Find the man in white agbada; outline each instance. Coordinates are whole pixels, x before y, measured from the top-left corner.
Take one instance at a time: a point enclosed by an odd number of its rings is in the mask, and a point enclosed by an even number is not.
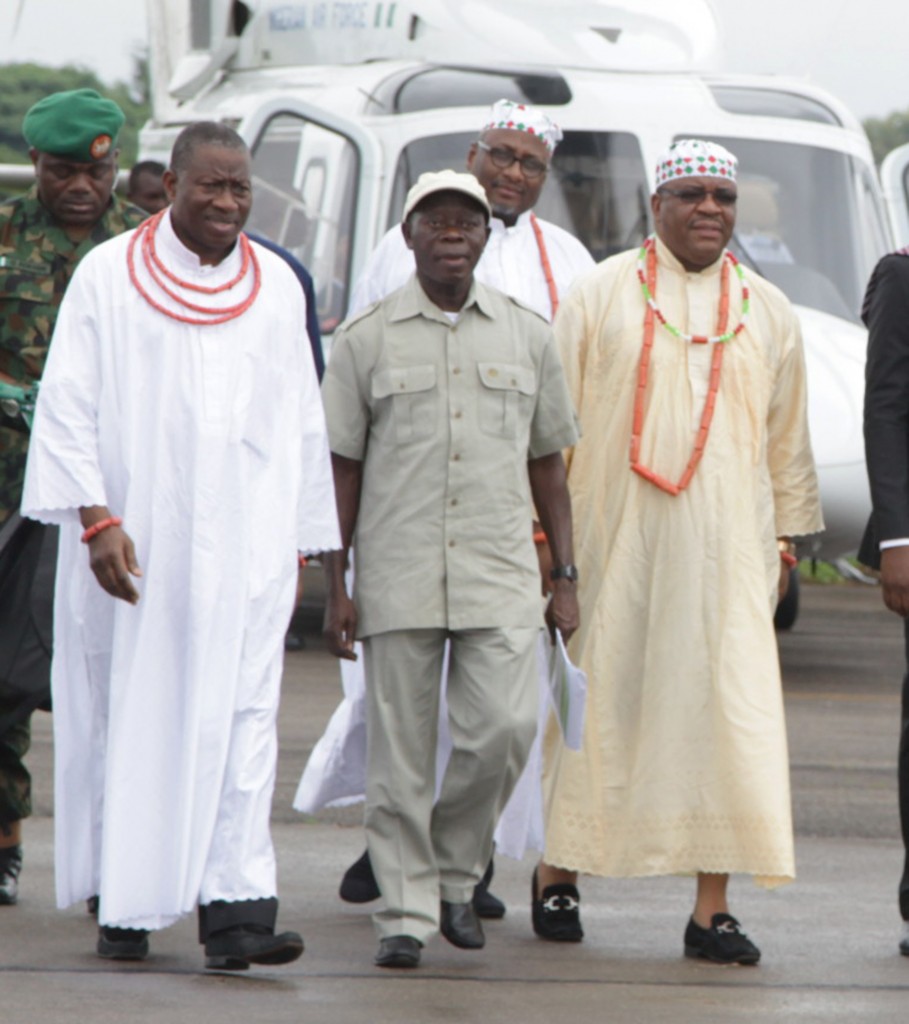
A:
[[[545,183],[552,156],[563,135],[560,128],[541,109],[503,99],[493,104],[467,154],[467,167],[483,186],[492,209],[489,238],[474,275],[477,281],[511,295],[550,321],[574,281],[596,265],[586,248],[572,235],[555,224],[537,218],[533,210]],[[345,698],[305,769],[293,806],[310,814],[329,803],[361,799],[365,789],[365,706],[362,661],[343,661],[341,667]],[[526,768],[501,819],[496,835],[497,849],[520,859],[528,847],[542,850],[542,802],[539,787],[542,756],[539,736],[529,756]],[[369,259],[355,287],[349,312],[352,316],[404,285],[414,272],[414,256],[397,224],[387,233]],[[342,899],[366,903],[379,895],[366,853],[347,871],[341,886]],[[479,914],[485,917],[501,917],[506,907],[487,890],[491,865],[474,898]],[[447,737],[447,715],[442,707],[439,778],[451,744]],[[543,714],[548,708],[546,694],[540,695]]]
[[[301,289],[283,260],[249,242],[241,232],[251,204],[249,152],[239,135],[222,125],[201,122],[180,133],[164,181],[171,207],[136,230],[96,249],[79,267],[60,312],[38,406],[23,499],[23,514],[61,527],[56,607],[56,646],[52,672],[56,767],[56,868],[59,906],[100,894],[98,954],[113,959],[142,959],[148,952],[147,932],[168,926],[198,906],[207,966],[224,969],[290,962],[303,951],[297,932],[275,934],[276,882],[269,819],[276,760],[276,725],[284,636],[294,599],[298,554],[336,548],[340,543],[323,413],[306,328]]]
[[[588,673],[589,689],[583,748],[577,753],[546,741],[547,826],[544,859],[534,877],[533,924],[538,936],[555,941],[580,941],[577,873],[614,877],[696,874],[697,900],[683,940],[686,955],[723,963],[755,964],[761,954],[729,913],[727,887],[730,872],[750,873],[762,885],[778,885],[795,877],[786,737],[773,612],[794,561],[792,539],[823,529],[806,416],[806,381],[799,325],[787,298],[756,274],[745,274],[725,249],[736,219],[736,160],[716,144],[687,139],[673,145],[658,166],[651,204],[657,234],[640,249],[609,258],[578,286],[562,306],[554,328],[583,433],[569,460],[582,623],[569,648],[573,661]]]

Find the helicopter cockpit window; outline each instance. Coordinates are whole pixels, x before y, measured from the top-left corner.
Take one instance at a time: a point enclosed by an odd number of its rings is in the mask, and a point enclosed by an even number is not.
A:
[[[648,233],[649,217],[649,195],[643,158],[637,138],[627,133],[568,131],[556,151],[548,178],[535,209],[540,217],[558,224],[576,236],[598,261],[641,243]],[[453,133],[422,138],[411,143],[401,151],[397,164],[387,223],[389,228],[398,222],[407,191],[422,172],[447,168],[464,168],[469,147],[476,137],[475,133]]]
[[[326,333],[332,331],[345,314],[348,297],[350,246],[356,209],[356,187],[359,174],[359,157],[357,149],[349,139],[333,130],[291,114],[280,114],[268,122],[253,149],[253,204],[248,226],[292,252],[314,277],[319,324]]]
[[[858,323],[864,287],[876,260],[886,248],[885,222],[872,184],[862,175],[860,162],[839,151],[804,144],[737,138],[714,138],[738,157],[738,201],[736,227],[729,247],[744,263],[781,288],[791,301]]]

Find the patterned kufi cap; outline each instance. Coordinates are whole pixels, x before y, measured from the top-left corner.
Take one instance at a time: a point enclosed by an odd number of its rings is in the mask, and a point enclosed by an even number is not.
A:
[[[501,99],[493,105],[482,128],[481,133],[488,130],[499,129],[522,131],[541,139],[551,155],[563,136],[561,129],[544,112],[532,106],[518,103],[507,99]]]
[[[736,180],[737,160],[735,156],[721,145],[707,141],[694,139],[684,139],[673,143],[657,163],[655,177],[655,190],[670,181],[688,176],[713,177],[734,182]]]
[[[75,161],[89,163],[103,158],[114,150],[118,134],[125,120],[124,114],[116,103],[103,97],[94,89],[79,89],[51,94],[34,104],[25,115],[22,128],[27,144],[36,150]]]

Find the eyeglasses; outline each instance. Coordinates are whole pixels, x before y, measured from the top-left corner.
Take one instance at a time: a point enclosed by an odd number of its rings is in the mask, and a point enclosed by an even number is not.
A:
[[[718,205],[726,207],[733,207],[737,201],[737,192],[733,189],[721,187],[711,190],[704,187],[692,186],[678,189],[672,189],[664,187],[657,189],[657,193],[670,195],[686,205],[701,205],[709,194]]]
[[[547,164],[532,156],[528,155],[520,157],[510,149],[502,147],[492,147],[483,141],[478,139],[477,146],[489,154],[490,159],[495,166],[501,169],[507,169],[517,162],[526,178],[537,178],[546,173],[549,169]]]

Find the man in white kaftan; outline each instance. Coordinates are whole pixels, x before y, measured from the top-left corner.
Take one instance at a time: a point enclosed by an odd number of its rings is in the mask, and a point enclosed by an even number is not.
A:
[[[520,301],[550,322],[573,282],[596,266],[587,249],[562,227],[536,218],[533,210],[546,180],[551,155],[562,136],[560,130],[542,110],[502,99],[492,107],[467,155],[467,168],[481,182],[492,208],[489,239],[475,271],[475,279]],[[362,661],[341,661],[341,671],[345,697],[306,766],[293,805],[299,810],[310,814],[327,804],[362,799],[365,789],[365,700]],[[520,860],[527,848],[543,850],[542,801],[539,782],[542,764],[541,739],[537,736],[524,771],[496,829],[496,849]],[[400,288],[415,272],[414,256],[398,224],[385,235],[367,262],[354,289],[349,313],[354,315]],[[379,892],[362,857],[340,887],[343,899],[360,893],[375,899]],[[477,893],[477,907],[482,916],[502,916],[504,905],[485,891],[487,878]],[[438,778],[442,776],[451,746],[447,730],[447,711],[442,706]],[[541,720],[545,720],[549,705],[546,693],[541,692]]]
[[[274,852],[268,827],[277,753],[276,725],[284,636],[294,601],[298,554],[337,548],[339,537],[324,420],[310,348],[301,342],[307,316],[301,290],[284,261],[239,235],[249,209],[249,154],[241,139],[224,126],[200,124],[181,133],[165,183],[173,206],[141,237],[152,244],[158,270],[133,232],[98,248],[81,264],[62,308],[38,405],[23,502],[24,515],[61,526],[53,681],[56,758],[56,862],[59,906],[100,894],[99,955],[134,960],[147,954],[146,931],[166,927],[198,905],[208,966],[233,969],[294,959],[303,949],[296,933],[273,934],[277,906]],[[212,308],[205,324],[195,307]]]
[[[786,736],[773,615],[779,592],[788,582],[791,538],[823,529],[807,425],[805,370],[798,322],[788,301],[776,288],[752,272],[740,280],[724,249],[735,221],[735,161],[723,148],[687,139],[670,150],[652,202],[657,233],[643,256],[630,251],[605,261],[564,302],[554,327],[583,435],[569,459],[582,623],[568,650],[589,677],[584,746],[580,753],[547,744],[547,822],[545,862],[539,866],[533,924],[543,939],[579,941],[577,872],[614,877],[698,874],[697,903],[685,937],[685,954],[721,962],[756,963],[760,954],[728,912],[726,888],[729,872],[748,873],[767,886],[793,879],[794,864]],[[636,265],[641,266],[656,307],[649,367],[640,372],[647,305]],[[629,455],[633,432],[639,436],[638,471],[632,471]],[[691,343],[685,335],[728,336],[718,343]],[[723,279],[730,295],[727,323],[722,322]],[[723,357],[716,388],[710,383],[716,356]],[[687,462],[695,467],[687,487],[679,487]],[[727,181],[714,170],[731,160]]]

